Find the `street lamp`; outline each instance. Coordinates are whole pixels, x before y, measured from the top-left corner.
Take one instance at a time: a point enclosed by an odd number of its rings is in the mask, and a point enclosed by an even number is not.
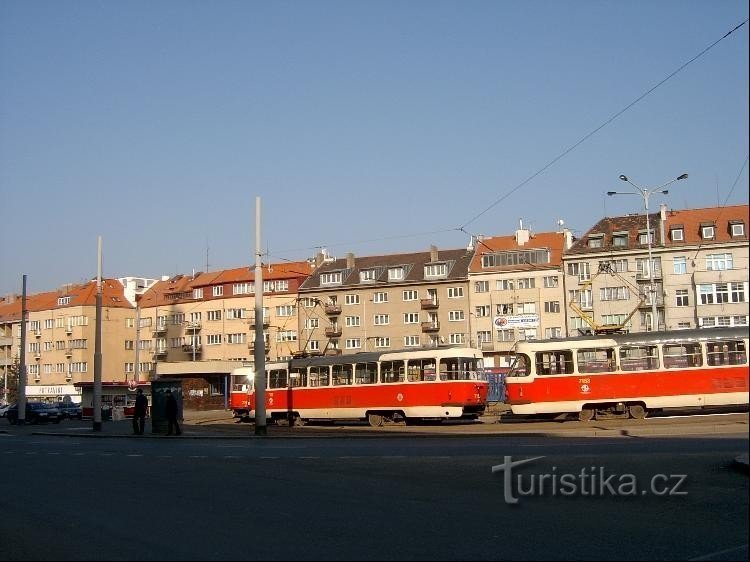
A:
[[[626,192],[608,191],[607,196],[620,195],[639,195],[643,196],[646,219],[649,268],[649,273],[652,313],[652,331],[658,331],[657,295],[656,295],[654,275],[654,265],[652,257],[652,248],[649,211],[649,199],[652,194],[659,192],[664,195],[668,194],[668,190],[662,189],[675,182],[688,178],[688,174],[685,173],[657,187],[650,189],[640,187],[634,183],[624,174],[619,175],[619,179],[628,183],[637,189],[637,192]]]

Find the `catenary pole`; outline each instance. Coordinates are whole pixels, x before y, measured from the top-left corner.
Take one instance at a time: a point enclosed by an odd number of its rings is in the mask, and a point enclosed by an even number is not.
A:
[[[262,254],[261,245],[261,198],[256,196],[256,238],[254,278],[255,286],[255,341],[254,356],[255,378],[254,382],[255,388],[255,435],[262,436],[267,435],[265,398],[266,388],[265,363],[265,347],[263,325],[263,283],[261,258]]]
[[[27,372],[26,363],[26,336],[27,298],[27,276],[25,273],[22,278],[22,290],[20,334],[20,350],[17,397],[18,411],[17,423],[22,426],[25,422]]]
[[[96,307],[95,336],[94,369],[93,402],[93,431],[97,432],[102,430],[102,413],[101,409],[102,405],[102,238],[98,235],[97,268]]]

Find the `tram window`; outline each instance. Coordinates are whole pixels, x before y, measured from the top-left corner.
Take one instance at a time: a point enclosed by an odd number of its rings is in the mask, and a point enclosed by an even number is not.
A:
[[[738,340],[736,341],[707,342],[706,346],[707,352],[707,363],[711,366],[732,365],[747,364],[747,354],[744,341]]]
[[[699,343],[687,343],[683,344],[664,344],[663,349],[664,367],[667,369],[698,367],[702,366],[702,361],[701,348]]]
[[[523,354],[517,354],[514,359],[506,378],[511,377],[525,377],[529,375],[530,371],[529,367],[531,363],[530,359],[527,355]]]
[[[348,385],[352,384],[353,376],[353,370],[351,364],[346,364],[342,365],[333,365],[333,384],[337,386],[342,385]]]
[[[659,362],[657,346],[636,346],[634,347],[624,347],[620,349],[620,364],[623,371],[635,371],[655,369],[659,368]]]
[[[291,371],[290,380],[289,387],[297,387],[306,386],[307,378],[306,369],[302,368],[298,368]]]
[[[309,372],[309,387],[320,387],[329,385],[329,366],[321,366],[319,367],[310,367]]]
[[[273,389],[282,388],[286,388],[288,383],[287,378],[287,371],[284,369],[274,369],[269,372],[269,388]]]
[[[477,379],[481,370],[481,361],[478,366],[476,358],[458,358],[452,357],[440,360],[440,380],[464,380]]]
[[[543,375],[573,374],[574,370],[573,366],[572,351],[560,351],[536,352],[536,374]]]
[[[377,363],[358,363],[355,367],[355,380],[356,384],[373,384],[377,382]]]
[[[604,348],[600,349],[582,349],[577,351],[578,373],[594,373],[611,371],[615,371],[615,358],[614,349],[610,348]]]
[[[407,361],[407,379],[409,382],[413,382],[429,380],[435,380],[436,365],[434,359],[415,359]]]
[[[381,382],[386,383],[404,382],[405,378],[404,365],[404,361],[385,361],[381,363]]]

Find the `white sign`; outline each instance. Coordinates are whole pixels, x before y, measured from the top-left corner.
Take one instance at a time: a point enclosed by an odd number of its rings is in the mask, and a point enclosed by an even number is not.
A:
[[[27,385],[25,392],[27,396],[65,396],[63,395],[77,396],[81,396],[81,390],[73,385]]]
[[[535,328],[539,326],[539,315],[535,313],[529,313],[531,314],[510,315],[496,316],[494,319],[494,324],[495,328],[500,329],[523,328]]]

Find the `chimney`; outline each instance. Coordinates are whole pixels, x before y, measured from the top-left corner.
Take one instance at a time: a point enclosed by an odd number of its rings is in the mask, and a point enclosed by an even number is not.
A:
[[[567,250],[571,248],[573,244],[573,238],[572,233],[569,229],[565,228],[564,228],[562,233],[564,238],[564,250]]]
[[[530,232],[528,229],[524,229],[523,226],[522,220],[519,220],[519,228],[515,234],[516,242],[518,246],[522,246],[526,244],[529,240],[530,236]]]
[[[319,252],[315,254],[314,259],[314,266],[316,269],[321,266],[324,262],[324,254],[321,252]]]
[[[666,239],[666,222],[667,206],[664,202],[660,205],[659,228],[659,235],[660,239],[658,244],[664,247]]]
[[[431,244],[430,249],[430,262],[437,262],[438,260],[438,250],[437,246]]]
[[[350,252],[346,254],[346,265],[347,269],[354,269],[355,267],[355,258],[354,254]]]

